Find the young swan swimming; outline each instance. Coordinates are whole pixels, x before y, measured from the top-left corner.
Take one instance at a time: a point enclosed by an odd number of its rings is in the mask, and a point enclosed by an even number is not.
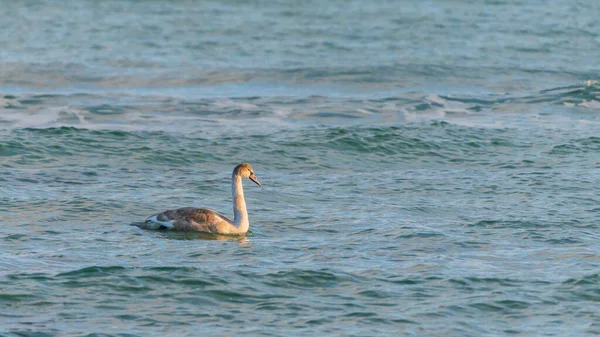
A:
[[[223,215],[212,209],[188,207],[165,211],[159,214],[151,216],[144,221],[131,224],[144,229],[169,229],[181,231],[190,231],[205,232],[217,234],[234,235],[239,235],[247,233],[249,226],[249,222],[244,195],[242,183],[242,178],[248,178],[258,185],[261,186],[251,166],[246,163],[242,163],[234,168],[232,176],[232,191],[233,199],[234,221],[232,221]]]

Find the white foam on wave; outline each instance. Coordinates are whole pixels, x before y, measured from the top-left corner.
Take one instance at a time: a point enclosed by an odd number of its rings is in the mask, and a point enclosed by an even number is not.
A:
[[[69,106],[58,106],[56,107],[47,107],[36,110],[31,109],[26,111],[16,110],[0,110],[0,112],[9,128],[41,128],[54,127],[71,126],[87,128],[94,126],[86,120],[86,112],[77,108]]]

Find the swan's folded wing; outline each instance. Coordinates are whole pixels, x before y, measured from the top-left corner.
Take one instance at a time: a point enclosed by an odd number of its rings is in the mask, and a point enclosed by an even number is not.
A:
[[[174,221],[175,223],[187,221],[193,221],[199,223],[215,223],[223,221],[223,220],[232,223],[232,221],[222,214],[214,210],[215,209],[205,208],[186,207],[173,210],[169,210],[162,213],[158,215],[158,220],[168,222]]]

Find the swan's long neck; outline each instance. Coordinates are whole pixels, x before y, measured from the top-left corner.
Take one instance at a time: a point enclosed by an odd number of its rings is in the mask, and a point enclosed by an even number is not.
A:
[[[243,233],[247,232],[249,228],[249,222],[244,195],[242,181],[242,177],[234,173],[232,177],[232,192],[233,202],[234,220],[234,224],[237,228],[238,232]]]

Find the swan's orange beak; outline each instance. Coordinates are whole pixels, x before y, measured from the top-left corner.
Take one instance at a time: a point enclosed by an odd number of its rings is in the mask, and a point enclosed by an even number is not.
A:
[[[251,180],[258,185],[261,186],[261,184],[257,178],[253,173],[249,178]]]

